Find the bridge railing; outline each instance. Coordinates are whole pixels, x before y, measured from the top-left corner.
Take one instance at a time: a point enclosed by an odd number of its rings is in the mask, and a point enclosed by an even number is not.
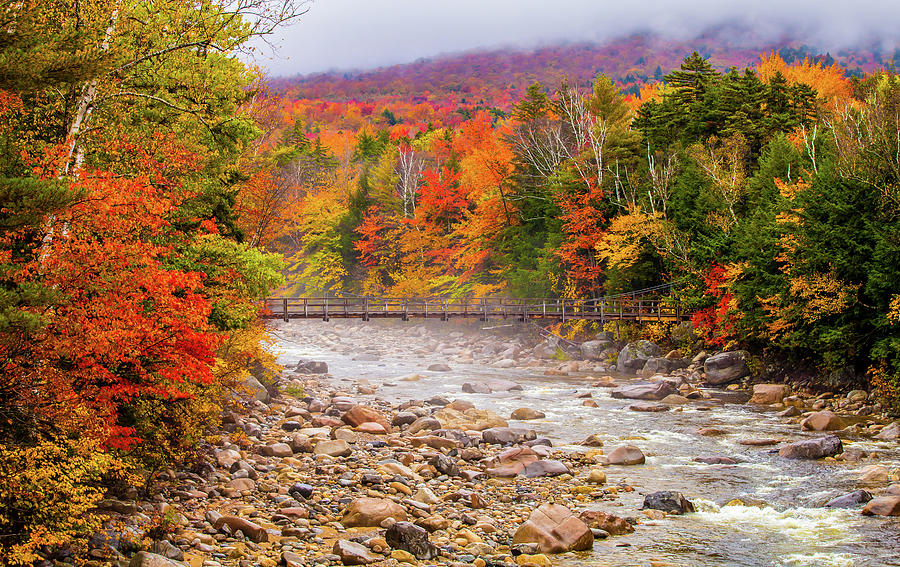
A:
[[[263,302],[263,317],[288,320],[292,318],[360,318],[366,320],[373,318],[438,318],[447,319],[456,317],[488,319],[502,318],[533,319],[584,319],[595,320],[670,321],[683,319],[679,301],[671,297],[650,297],[641,295],[636,297],[623,296],[590,300],[532,298],[465,298],[451,299],[443,298],[297,297],[269,298]]]

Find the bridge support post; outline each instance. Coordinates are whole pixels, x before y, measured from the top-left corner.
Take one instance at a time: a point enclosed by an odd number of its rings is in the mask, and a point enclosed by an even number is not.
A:
[[[283,300],[283,321],[287,323],[289,319],[288,314],[288,299],[286,298],[284,299]]]
[[[362,321],[369,321],[369,298],[365,296],[364,300],[363,315],[362,319],[364,320]]]
[[[328,297],[324,297],[324,308],[323,321],[327,322],[331,319],[329,318],[328,305]]]

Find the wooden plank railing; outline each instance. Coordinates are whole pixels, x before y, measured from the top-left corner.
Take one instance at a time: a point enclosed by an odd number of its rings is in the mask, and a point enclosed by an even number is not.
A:
[[[444,320],[453,318],[504,319],[528,320],[535,319],[559,320],[634,321],[639,323],[680,321],[687,319],[676,296],[651,297],[639,295],[632,297],[627,295],[593,300],[584,300],[529,298],[481,298],[459,299],[431,298],[333,297],[294,297],[268,298],[263,301],[262,317],[269,319],[308,319],[357,318],[368,320],[375,318],[396,318],[406,320],[413,318],[438,318]]]

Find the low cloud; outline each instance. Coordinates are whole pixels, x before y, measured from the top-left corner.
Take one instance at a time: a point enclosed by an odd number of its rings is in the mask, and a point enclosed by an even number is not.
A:
[[[880,1],[862,0],[839,4],[831,0],[758,0],[735,3],[719,0],[645,0],[613,3],[608,0],[371,0],[314,0],[307,15],[272,39],[277,52],[263,46],[255,62],[274,75],[295,75],[341,69],[365,69],[467,50],[510,46],[525,48],[561,42],[588,41],[602,42],[640,32],[654,32],[671,38],[687,39],[721,25],[735,26],[736,40],[751,43],[789,38],[827,50],[858,46],[894,49],[900,38],[897,22],[900,17],[900,4],[893,0]]]

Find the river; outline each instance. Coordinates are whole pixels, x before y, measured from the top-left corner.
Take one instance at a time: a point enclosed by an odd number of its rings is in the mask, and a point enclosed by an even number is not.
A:
[[[610,398],[609,389],[592,387],[591,373],[575,373],[568,376],[545,376],[543,367],[496,368],[480,361],[459,362],[484,345],[518,343],[518,326],[496,324],[373,322],[338,320],[329,322],[299,321],[274,326],[281,363],[292,367],[300,358],[327,361],[336,386],[356,395],[354,385],[363,379],[378,387],[376,397],[397,403],[439,395],[451,399],[463,399],[507,417],[514,408],[527,407],[544,411],[546,419],[509,424],[530,427],[563,450],[585,450],[576,444],[590,434],[598,434],[607,449],[626,442],[639,446],[647,456],[646,465],[606,468],[609,484],[625,483],[638,489],[612,503],[602,502],[589,506],[621,516],[637,516],[644,520],[633,534],[596,541],[593,552],[553,557],[553,565],[600,566],[667,564],[683,566],[739,565],[768,566],[900,566],[900,518],[862,517],[858,509],[837,510],[820,507],[829,499],[859,488],[860,469],[875,462],[895,471],[900,464],[898,443],[842,436],[845,447],[877,453],[878,459],[854,463],[780,459],[776,447],[741,446],[740,440],[766,438],[790,441],[804,438],[797,424],[776,416],[775,410],[715,400],[695,402],[665,413],[642,413],[627,409],[633,401]],[[639,513],[644,494],[659,490],[678,490],[696,505],[698,512],[650,522]],[[462,383],[500,378],[522,384],[523,391],[482,394],[462,394]],[[740,461],[734,465],[708,465],[693,461],[696,456],[724,455]],[[700,436],[696,430],[709,427],[724,430],[723,436]],[[450,365],[450,372],[429,372],[424,369],[436,362]],[[579,395],[590,393],[599,407],[585,407]],[[398,380],[414,372],[422,376],[416,383]],[[620,385],[637,379],[614,375]],[[738,499],[744,504],[724,505]]]

